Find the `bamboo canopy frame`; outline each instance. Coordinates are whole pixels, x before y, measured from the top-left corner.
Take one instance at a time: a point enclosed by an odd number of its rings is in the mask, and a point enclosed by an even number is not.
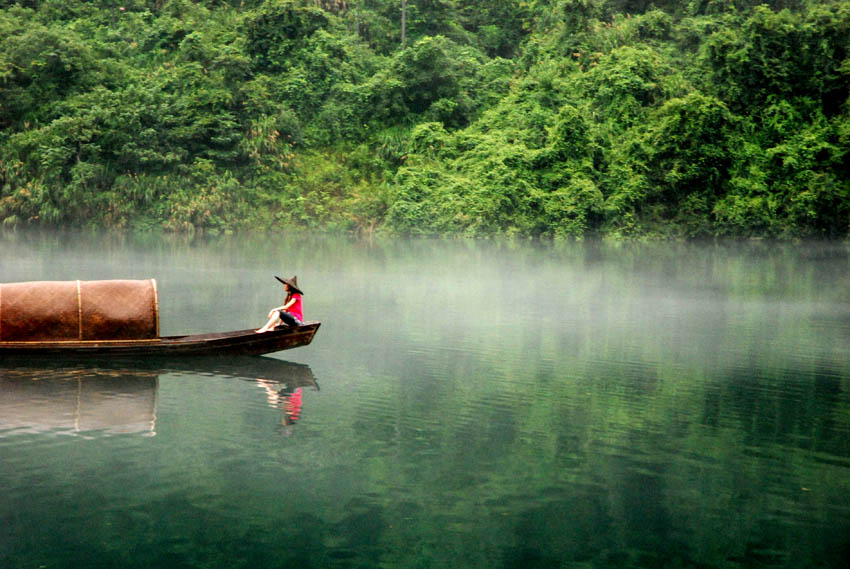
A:
[[[159,309],[156,279],[142,280],[62,281],[42,281],[0,284],[0,342],[23,341],[78,340],[138,340],[153,339],[159,337]]]

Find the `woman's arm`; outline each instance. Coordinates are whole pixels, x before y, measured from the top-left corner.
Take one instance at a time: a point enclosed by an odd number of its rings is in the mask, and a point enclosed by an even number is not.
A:
[[[272,308],[269,312],[268,318],[269,317],[270,319],[272,315],[276,312],[280,310],[284,310],[285,311],[295,303],[296,299],[292,298],[290,301],[283,305],[278,307]]]
[[[278,307],[271,308],[268,314],[268,317],[271,318],[272,316],[273,315],[280,310],[284,309],[283,305]]]

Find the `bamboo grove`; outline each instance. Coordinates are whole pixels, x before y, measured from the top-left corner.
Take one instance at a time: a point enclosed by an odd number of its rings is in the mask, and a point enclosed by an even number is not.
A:
[[[0,222],[5,226],[79,226],[118,229],[220,232],[304,228],[363,233],[561,238],[847,237],[850,224],[850,2],[695,0],[688,2],[629,0],[291,0],[193,2],[188,0],[0,1]]]

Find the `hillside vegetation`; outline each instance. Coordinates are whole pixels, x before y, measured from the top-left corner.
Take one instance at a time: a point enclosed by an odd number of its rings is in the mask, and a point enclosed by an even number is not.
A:
[[[185,231],[263,230],[298,227],[404,234],[578,238],[596,234],[614,238],[746,236],[781,237],[847,237],[850,220],[850,2],[694,0],[687,2],[628,0],[248,0],[192,2],[188,0],[0,1],[0,220],[5,225],[84,226]]]

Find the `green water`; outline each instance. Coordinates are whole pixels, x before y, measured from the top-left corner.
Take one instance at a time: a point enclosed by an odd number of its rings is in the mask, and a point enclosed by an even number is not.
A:
[[[260,327],[269,308],[282,302],[274,275],[299,275],[306,317],[324,322],[312,345],[262,358],[81,363],[3,360],[0,366],[0,568],[116,567],[481,568],[592,567],[846,567],[850,545],[850,253],[842,244],[623,245],[413,241],[368,242],[307,236],[197,240],[13,233],[0,236],[1,281],[157,277],[164,335]]]

